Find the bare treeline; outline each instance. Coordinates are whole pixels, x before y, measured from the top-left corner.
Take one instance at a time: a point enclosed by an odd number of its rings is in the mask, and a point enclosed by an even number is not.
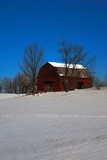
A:
[[[0,92],[9,93],[18,93],[16,94],[21,93],[27,93],[28,91],[27,92],[28,88],[28,83],[27,79],[22,73],[18,73],[14,78],[5,77],[0,80]]]
[[[100,89],[102,87],[107,87],[107,75],[106,73],[104,77],[102,81],[98,76],[94,77],[93,82],[93,86],[97,88],[95,89]]]

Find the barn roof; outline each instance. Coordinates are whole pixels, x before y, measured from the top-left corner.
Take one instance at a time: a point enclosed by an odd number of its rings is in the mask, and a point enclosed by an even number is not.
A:
[[[52,62],[47,62],[50,64],[54,67],[60,67],[65,68],[65,64],[64,63]],[[83,69],[84,68],[85,70],[85,67],[81,66],[83,65],[77,64],[75,65],[75,69]],[[73,63],[72,65],[71,63],[70,66],[68,67],[73,69],[74,67]],[[69,64],[68,64],[68,65],[69,65]]]
[[[79,64],[75,64],[77,65],[70,64],[69,68],[68,69],[68,76],[85,78],[90,78],[91,76],[91,75],[88,69],[87,69],[81,65]],[[52,62],[47,62],[58,70],[57,71],[57,72],[59,76],[65,76],[65,64],[64,63]]]

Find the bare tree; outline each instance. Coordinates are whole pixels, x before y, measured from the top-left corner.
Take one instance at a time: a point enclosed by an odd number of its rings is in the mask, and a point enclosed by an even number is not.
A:
[[[104,77],[104,84],[107,88],[107,72]]]
[[[27,78],[25,77],[26,76],[20,73],[17,73],[17,74],[13,80],[13,89],[14,93],[27,93],[28,92],[28,88],[29,86]]]
[[[27,78],[29,82],[29,92],[33,94],[35,94],[36,93],[37,79],[38,72],[43,62],[43,49],[39,49],[38,45],[36,44],[38,43],[35,43],[27,47],[23,55],[23,63],[18,65],[20,66],[20,67],[23,72]]]
[[[4,77],[2,80],[2,84],[4,92],[7,93],[13,93],[12,80],[12,79],[8,77]]]
[[[0,77],[0,94],[2,91],[2,81]]]
[[[94,88],[95,86],[97,90],[100,90],[100,88],[106,86],[106,85],[105,81],[100,79],[100,78],[96,76],[95,78],[94,76],[93,82]]]
[[[88,68],[92,67],[93,63],[95,59],[95,57],[93,57],[90,59],[88,60],[87,58],[88,56],[87,52],[86,54],[83,47],[71,44],[69,41],[63,40],[60,42],[60,47],[58,51],[59,51],[62,57],[62,59],[65,65],[65,88],[66,92],[68,91],[68,87],[67,80],[69,69],[71,64],[73,65],[72,70],[71,76],[72,78],[75,74],[75,80],[77,79],[84,68],[80,69],[78,73],[78,75],[75,71],[76,69],[76,65],[79,64],[83,64],[85,68],[86,67]]]

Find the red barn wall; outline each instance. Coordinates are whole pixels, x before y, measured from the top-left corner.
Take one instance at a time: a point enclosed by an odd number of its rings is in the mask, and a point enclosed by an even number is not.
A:
[[[79,78],[79,82],[83,82],[84,84],[83,88],[91,88],[92,86],[92,79],[90,78]]]
[[[60,87],[59,77],[57,73],[56,68],[52,67],[50,64],[46,63],[40,70],[38,76],[38,91],[43,92],[47,90],[45,90],[45,86],[44,82],[53,82],[53,91],[60,91],[61,90]]]

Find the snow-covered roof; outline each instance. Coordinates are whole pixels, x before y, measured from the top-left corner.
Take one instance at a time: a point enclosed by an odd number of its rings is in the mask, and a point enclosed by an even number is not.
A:
[[[47,62],[50,64],[54,67],[60,67],[65,68],[65,64],[64,63],[52,62]],[[75,69],[85,69],[85,67],[81,66],[83,65],[77,64],[76,65],[70,64],[69,68],[74,68],[75,66]],[[68,63],[68,65],[69,65],[69,64]]]

